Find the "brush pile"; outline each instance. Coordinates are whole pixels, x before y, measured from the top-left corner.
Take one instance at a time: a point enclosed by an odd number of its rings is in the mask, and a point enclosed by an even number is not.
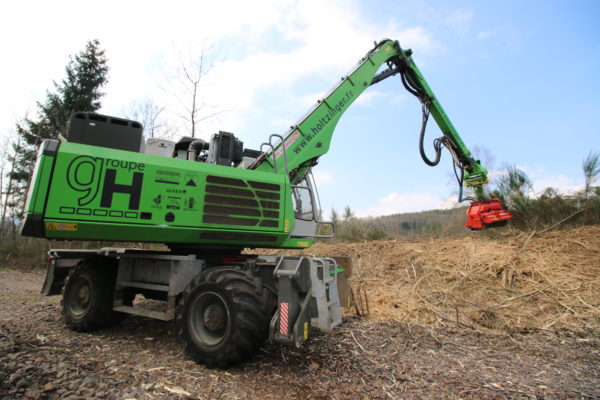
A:
[[[305,251],[304,255],[345,255],[353,257],[354,264],[351,284],[356,288],[359,284],[366,289],[370,307],[370,318],[379,321],[395,320],[430,326],[449,326],[517,332],[533,330],[566,330],[579,333],[600,332],[600,226],[591,226],[568,231],[510,234],[494,238],[479,236],[465,238],[402,242],[393,240],[342,244],[328,244],[320,243]]]

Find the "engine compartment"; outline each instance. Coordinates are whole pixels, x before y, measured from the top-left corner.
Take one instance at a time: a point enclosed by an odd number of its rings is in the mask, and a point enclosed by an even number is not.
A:
[[[136,121],[118,118],[91,112],[75,112],[72,116],[66,134],[66,140],[71,142],[168,157],[212,164],[242,168],[247,168],[260,156],[261,152],[257,150],[245,149],[242,142],[231,132],[220,131],[212,135],[210,141],[186,136],[182,137],[176,142],[164,139],[150,138],[144,141],[142,125]]]

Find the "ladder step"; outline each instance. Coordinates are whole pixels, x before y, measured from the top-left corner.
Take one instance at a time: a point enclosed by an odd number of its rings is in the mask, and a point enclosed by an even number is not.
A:
[[[172,312],[170,313],[162,311],[153,310],[128,306],[120,305],[122,306],[117,306],[112,308],[116,311],[134,315],[136,315],[167,321],[171,320],[175,317]]]
[[[169,291],[169,285],[151,283],[134,281],[120,281],[122,282],[117,282],[117,286],[126,287],[132,287],[146,289],[154,290],[158,291],[167,292]]]

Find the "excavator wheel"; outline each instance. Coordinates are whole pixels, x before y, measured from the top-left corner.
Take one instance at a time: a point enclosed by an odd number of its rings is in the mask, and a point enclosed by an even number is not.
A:
[[[273,302],[271,293],[252,277],[237,268],[225,266],[212,268],[195,278],[185,290],[177,307],[177,317],[181,330],[181,335],[186,344],[186,351],[197,362],[212,367],[226,368],[248,359],[261,347],[267,338]]]
[[[63,292],[62,304],[65,321],[68,327],[77,331],[92,331],[113,326],[117,324],[125,318],[126,314],[113,311],[113,300],[117,269],[117,260],[101,257],[95,257],[83,261],[69,272]]]

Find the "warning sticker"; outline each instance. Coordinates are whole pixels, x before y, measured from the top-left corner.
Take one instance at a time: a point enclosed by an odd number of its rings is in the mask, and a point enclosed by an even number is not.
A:
[[[61,231],[77,231],[77,224],[71,223],[60,223],[46,222],[44,227],[48,230]]]
[[[286,149],[290,146],[301,136],[300,132],[296,130],[287,140],[284,145],[284,149],[280,149],[275,152],[275,157],[276,159],[280,157]]]
[[[309,331],[308,322],[304,322],[304,340],[307,340],[309,336]]]

